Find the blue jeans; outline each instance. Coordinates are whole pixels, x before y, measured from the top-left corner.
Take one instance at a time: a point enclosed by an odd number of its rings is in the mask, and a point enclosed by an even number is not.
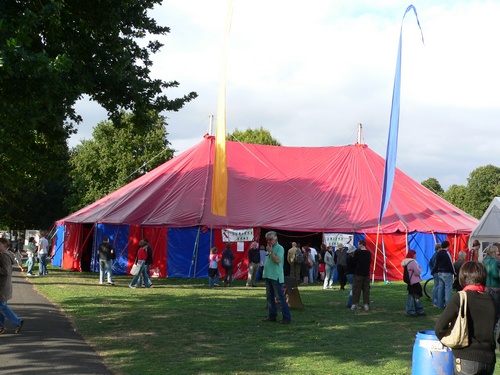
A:
[[[351,307],[352,303],[352,296],[353,294],[352,289],[353,291],[354,274],[347,274],[346,276],[347,282],[348,282],[350,286],[350,290],[346,304],[347,307]]]
[[[32,256],[28,256],[27,263],[26,261],[27,269],[27,274],[32,274],[33,267],[34,263],[33,254]]]
[[[101,259],[99,260],[100,272],[99,283],[103,284],[105,274],[107,273],[107,279],[108,283],[112,283],[112,260],[105,260]]]
[[[326,264],[325,267],[325,277],[323,285],[324,290],[325,289],[328,287],[332,287],[334,278],[334,273],[335,267],[330,266]]]
[[[406,305],[406,314],[409,315],[422,315],[424,312],[423,304],[419,298],[415,298],[412,294],[408,294]]]
[[[314,278],[314,266],[308,268],[308,282],[310,283],[314,283],[315,279]]]
[[[218,283],[218,270],[216,267],[215,269],[209,268],[208,272],[209,286],[212,287],[216,284]]]
[[[22,321],[10,308],[7,304],[7,301],[0,301],[0,324],[5,327],[5,325],[6,319],[10,321],[14,326],[17,326]]]
[[[319,264],[316,262],[313,267],[313,282],[316,282],[317,281],[318,273]]]
[[[276,318],[277,314],[276,299],[278,299],[280,303],[281,307],[282,319],[291,321],[291,315],[289,307],[284,294],[283,288],[283,284],[278,282],[277,280],[265,279],[266,285],[266,293],[267,305],[269,312],[269,318]]]
[[[39,260],[39,276],[48,274],[47,268],[46,266],[47,258],[47,254],[38,254]]]
[[[434,306],[438,306],[438,291],[439,279],[436,272],[436,274],[433,277],[434,281],[434,285],[432,293],[432,305]]]
[[[479,362],[461,359],[462,358],[454,358],[454,375],[472,375],[476,374],[487,375],[492,375],[494,372],[495,364],[490,364]]]
[[[144,261],[139,260],[137,264],[141,267],[138,273],[135,275],[130,284],[132,287],[136,285],[136,283],[139,288],[142,287],[142,286],[143,281],[146,288],[152,287],[151,286],[151,285],[149,277],[147,274],[147,267],[144,263]]]
[[[445,308],[451,298],[452,289],[453,281],[453,273],[448,273],[440,272],[436,275],[438,275],[439,282],[438,280],[437,296],[438,308],[443,309]]]

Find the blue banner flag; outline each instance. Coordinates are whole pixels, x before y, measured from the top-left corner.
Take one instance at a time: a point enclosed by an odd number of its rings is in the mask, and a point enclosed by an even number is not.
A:
[[[407,7],[403,17],[400,30],[400,33],[396,69],[394,81],[392,101],[389,130],[386,154],[385,164],[380,213],[378,223],[380,224],[388,205],[392,191],[394,180],[396,163],[398,136],[400,105],[401,68],[402,40],[402,28],[405,15],[411,10],[413,10],[422,36],[422,42],[424,42],[423,35],[416,10],[415,6],[411,5]]]

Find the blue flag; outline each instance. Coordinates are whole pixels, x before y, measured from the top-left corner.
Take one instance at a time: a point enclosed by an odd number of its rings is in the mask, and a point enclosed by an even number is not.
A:
[[[400,105],[401,68],[402,40],[402,28],[405,15],[411,10],[413,10],[422,36],[422,42],[424,42],[423,36],[416,9],[413,5],[409,5],[404,14],[401,26],[395,76],[394,81],[389,131],[386,154],[383,184],[381,202],[380,212],[378,224],[380,224],[388,205],[392,191],[394,180],[396,163],[398,136]]]

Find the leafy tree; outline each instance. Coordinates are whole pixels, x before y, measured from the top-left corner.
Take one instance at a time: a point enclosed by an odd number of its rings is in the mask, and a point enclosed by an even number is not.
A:
[[[436,178],[429,178],[421,182],[422,185],[436,194],[441,196],[444,192],[444,191],[439,182]]]
[[[116,125],[120,126],[120,110],[125,109],[134,112],[134,126],[146,129],[154,125],[155,119],[150,117],[150,112],[175,111],[197,96],[194,92],[177,99],[168,99],[164,93],[165,89],[179,86],[176,81],[165,81],[150,78],[151,58],[163,45],[157,41],[149,39],[169,32],[169,28],[157,25],[146,13],[162,0],[129,1],[125,0],[79,1],[47,0],[2,1],[0,25],[0,150],[0,162],[4,169],[0,201],[0,223],[10,225],[23,220],[10,216],[28,204],[26,191],[35,191],[43,196],[48,196],[47,181],[59,182],[58,190],[63,189],[67,156],[67,140],[81,119],[74,109],[74,104],[85,94],[105,108]],[[57,218],[52,204],[45,207],[45,212],[52,212],[53,219]],[[139,44],[138,40],[147,38],[147,42]],[[13,203],[19,207],[10,207]]]
[[[487,165],[478,168],[471,172],[468,179],[467,189],[468,191],[468,199],[465,206],[468,213],[477,218],[481,218],[494,197],[500,195],[500,168],[492,165]]]
[[[242,132],[236,128],[233,133],[227,133],[227,140],[233,140],[241,142],[255,144],[269,145],[282,146],[277,140],[273,138],[268,130],[263,129],[261,126],[260,129],[256,129],[254,130],[250,128]]]
[[[99,123],[94,130],[92,140],[85,140],[73,149],[70,161],[71,171],[71,192],[66,201],[71,211],[75,211],[99,199],[162,164],[173,156],[174,150],[169,147],[164,117],[156,116],[156,121],[148,131],[134,127],[134,115],[123,112],[119,128],[110,121],[104,121]]]
[[[449,187],[447,191],[443,193],[443,198],[450,203],[464,211],[471,214],[467,209],[468,195],[468,190],[466,186],[462,185],[458,185],[454,184]]]
[[[0,154],[0,158],[6,159],[7,154],[14,159],[6,163],[2,162],[3,175],[2,188],[0,192],[0,226],[9,227],[15,229],[36,228],[47,229],[51,227],[55,219],[65,216],[67,212],[63,203],[67,191],[68,161],[69,155],[66,143],[58,143],[46,137],[42,134],[37,134],[32,142],[27,141],[19,150],[14,147]],[[22,164],[23,169],[19,170],[16,162]],[[1,135],[4,128],[0,128]]]

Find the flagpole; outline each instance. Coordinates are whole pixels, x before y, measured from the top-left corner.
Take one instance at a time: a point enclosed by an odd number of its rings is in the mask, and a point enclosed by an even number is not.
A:
[[[380,227],[381,227],[379,222],[377,229],[376,244],[376,246],[374,258],[374,262],[372,276],[372,286],[374,283],[375,271],[377,260],[378,247],[379,239]]]
[[[226,29],[224,41],[223,55],[221,73],[221,79],[219,87],[217,115],[216,122],[215,149],[212,183],[212,199],[211,210],[212,214],[219,216],[226,216],[227,210],[228,180],[226,146],[226,73],[227,58],[229,37],[231,27],[233,8],[233,1],[230,0],[226,24]]]

